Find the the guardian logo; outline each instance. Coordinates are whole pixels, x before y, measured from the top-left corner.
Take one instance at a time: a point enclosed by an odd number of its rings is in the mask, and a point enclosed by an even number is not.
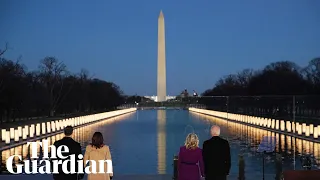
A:
[[[22,158],[20,155],[14,155],[9,157],[6,161],[6,166],[8,171],[13,174],[21,174],[24,167],[24,173],[29,174],[59,174],[58,169],[61,164],[63,173],[68,174],[77,174],[75,173],[81,174],[85,173],[88,174],[92,174],[103,173],[101,174],[109,173],[113,173],[112,160],[99,160],[98,165],[99,163],[99,172],[97,172],[97,162],[93,160],[88,160],[84,163],[82,154],[78,155],[78,159],[77,161],[75,155],[63,156],[63,153],[68,153],[70,149],[66,146],[62,145],[57,148],[53,145],[49,146],[48,141],[44,140],[43,142],[28,142],[27,146],[31,145],[31,158],[35,160],[24,160],[22,164],[16,164],[16,172],[14,172],[12,165],[15,157],[17,157],[21,162]],[[37,149],[38,143],[43,149],[43,159],[47,160],[40,160],[39,163],[43,165],[38,168],[38,163],[37,159],[39,158]],[[90,166],[85,167],[88,162],[92,161]],[[107,172],[105,172],[105,167],[106,162],[107,164]],[[49,156],[49,148],[51,148],[50,158]],[[55,160],[59,158],[61,160]],[[77,162],[77,170],[76,168],[76,164]]]

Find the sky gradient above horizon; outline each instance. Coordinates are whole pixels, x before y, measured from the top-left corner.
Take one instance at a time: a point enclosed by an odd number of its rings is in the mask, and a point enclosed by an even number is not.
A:
[[[286,60],[292,61],[304,67],[312,58],[320,57],[320,1],[314,0],[305,0],[259,1],[251,0],[239,1],[235,0],[225,1],[202,1],[186,0],[179,2],[166,0],[156,1],[145,0],[91,1],[75,0],[65,1],[61,0],[51,1],[32,0],[28,1],[12,0],[0,0],[0,50],[7,41],[12,48],[3,57],[15,60],[21,55],[21,62],[27,66],[30,71],[37,68],[40,60],[47,56],[54,56],[65,63],[71,72],[79,72],[83,68],[89,71],[94,77],[113,82],[118,85],[126,94],[151,95],[156,95],[157,51],[157,26],[160,10],[164,12],[166,36],[167,90],[168,95],[176,95],[186,88],[190,91],[195,90],[200,93],[209,88],[213,87],[217,80],[223,76],[240,71],[246,68],[259,69],[272,62]]]

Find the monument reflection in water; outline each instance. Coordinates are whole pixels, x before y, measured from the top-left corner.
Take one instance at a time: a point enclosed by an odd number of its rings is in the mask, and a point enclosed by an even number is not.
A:
[[[157,140],[158,158],[158,174],[166,174],[166,126],[166,111],[164,110],[157,110]]]
[[[258,146],[263,136],[275,136],[277,139],[276,151],[282,154],[284,158],[283,165],[283,169],[302,169],[300,162],[300,155],[309,154],[312,156],[316,163],[320,164],[320,145],[319,143],[301,139],[273,132],[228,121],[197,113],[191,113],[187,111],[177,110],[144,110],[99,122],[90,125],[75,129],[74,135],[74,139],[80,142],[83,148],[91,141],[92,136],[95,131],[99,131],[103,133],[106,143],[110,146],[114,165],[114,169],[117,174],[172,174],[173,170],[172,164],[173,160],[173,155],[177,153],[184,141],[186,136],[190,132],[196,132],[200,139],[200,148],[204,140],[210,138],[209,129],[212,124],[220,125],[222,136],[230,140],[232,160],[232,167],[230,173],[234,175],[238,173],[238,154],[241,153],[245,155],[246,169],[246,173],[260,175],[262,171],[262,155],[256,152]],[[29,149],[25,144],[1,152],[3,166],[8,157],[15,154],[23,155],[24,160],[29,157]],[[274,157],[270,156],[266,161],[266,174],[275,174],[275,166]],[[51,144],[55,141],[64,137],[63,133],[47,138]],[[296,160],[296,164],[294,167],[294,156]]]

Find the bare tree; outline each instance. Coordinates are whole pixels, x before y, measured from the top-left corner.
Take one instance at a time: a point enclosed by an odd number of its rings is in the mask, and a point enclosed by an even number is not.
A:
[[[48,93],[49,99],[50,112],[50,116],[54,116],[55,110],[58,104],[60,99],[62,96],[62,91],[64,84],[63,78],[66,77],[67,73],[66,65],[62,62],[60,62],[54,57],[47,57],[40,61],[41,62],[39,67],[40,71],[40,78],[46,89]]]
[[[9,61],[3,58],[0,58],[0,92],[4,90],[5,86],[5,78],[13,74],[16,76],[24,76],[25,74],[25,66],[21,64],[20,65],[21,56],[19,56],[19,57],[15,63],[11,61]]]
[[[250,69],[244,69],[244,70],[238,73],[237,76],[237,80],[240,85],[244,87],[247,87],[248,86],[250,81],[254,75],[254,70]]]
[[[315,58],[311,60],[306,68],[303,69],[303,74],[305,77],[307,79],[313,83],[313,84],[317,84],[320,83],[320,58]]]
[[[5,47],[4,49],[0,49],[0,58],[9,48],[9,44],[7,43],[6,42]]]
[[[9,49],[9,46],[7,42],[5,45],[5,47],[2,51],[2,49],[0,49],[0,59],[2,55]],[[3,88],[3,84],[4,80],[5,79],[1,78],[0,83],[0,93]],[[1,62],[2,60],[1,58],[0,60]]]
[[[80,74],[72,74],[68,72],[65,65],[54,57],[47,57],[42,60],[38,70],[29,72],[24,65],[20,63],[21,57],[14,61],[0,57],[0,123],[14,121],[21,118],[52,115],[51,116],[73,113],[78,113],[101,112],[107,110],[111,110],[120,105],[123,101],[121,90],[117,85],[110,82],[92,78],[88,71],[82,70]],[[1,50],[1,53],[8,50]]]

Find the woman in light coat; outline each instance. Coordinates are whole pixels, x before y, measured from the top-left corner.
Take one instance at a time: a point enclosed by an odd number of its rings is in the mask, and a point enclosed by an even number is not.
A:
[[[84,164],[85,162],[84,168],[86,165],[86,161],[89,160],[89,169],[91,173],[88,176],[88,180],[108,180],[112,179],[113,175],[113,173],[107,173],[110,169],[109,165],[105,161],[104,165],[104,169],[100,169],[105,173],[99,173],[100,171],[99,159],[104,161],[107,160],[112,160],[111,155],[109,148],[109,146],[103,144],[103,137],[101,133],[99,132],[95,132],[92,138],[92,143],[86,147],[86,151],[84,157]],[[96,167],[96,173],[94,174],[92,170],[92,161],[95,161]],[[113,167],[111,166],[111,171],[113,172]]]

